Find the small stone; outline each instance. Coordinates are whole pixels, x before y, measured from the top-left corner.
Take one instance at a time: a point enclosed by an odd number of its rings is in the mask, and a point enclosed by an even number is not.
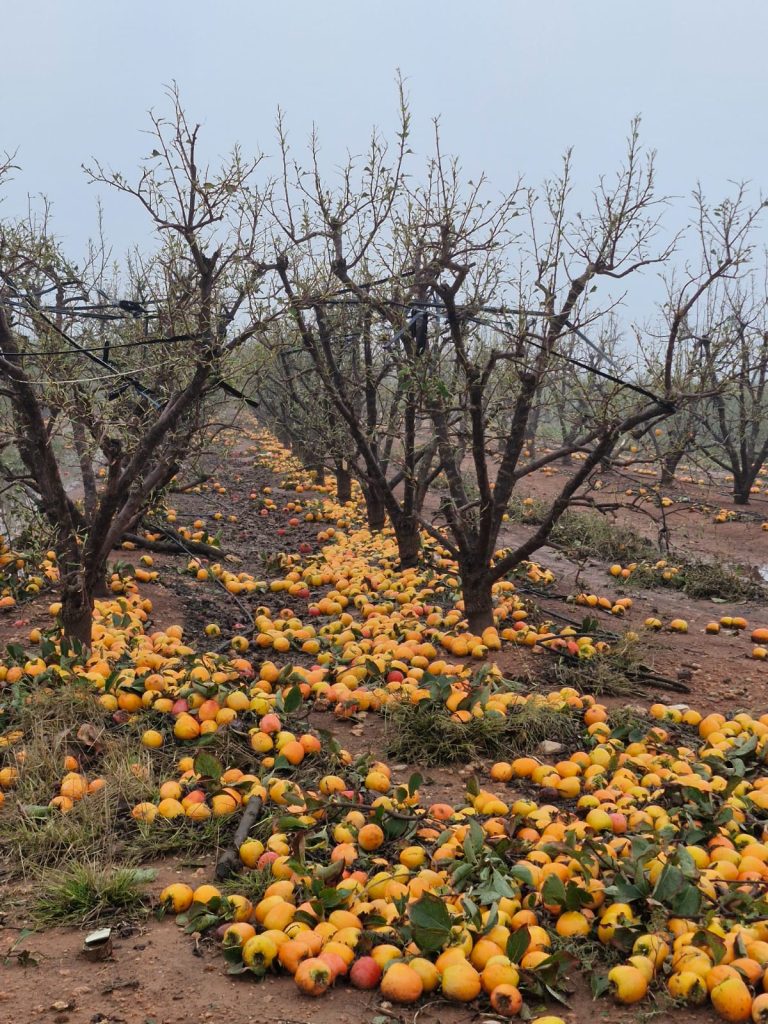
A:
[[[539,745],[538,750],[543,756],[551,756],[560,753],[565,750],[565,746],[559,742],[547,740],[543,740]]]
[[[64,1000],[57,1000],[51,1005],[51,1009],[55,1011],[60,1012],[67,1011],[72,1009],[74,1005],[72,1002]]]

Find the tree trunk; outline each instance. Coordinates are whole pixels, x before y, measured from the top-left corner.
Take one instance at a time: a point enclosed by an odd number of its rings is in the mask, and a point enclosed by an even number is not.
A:
[[[494,625],[492,591],[492,582],[487,572],[468,570],[461,570],[462,592],[465,614],[468,621],[470,631],[476,635],[481,635],[484,629]]]
[[[733,495],[733,500],[735,505],[749,505],[751,485],[748,483],[738,483],[734,480]]]
[[[386,511],[384,503],[378,491],[373,487],[366,484],[363,488],[367,519],[368,528],[373,532],[382,532],[386,523]]]
[[[89,519],[93,517],[97,502],[97,488],[91,460],[88,450],[85,429],[82,423],[78,419],[73,419],[72,424],[74,446],[79,461],[84,492],[84,507],[86,515]]]
[[[93,606],[93,598],[87,587],[84,574],[80,566],[68,571],[62,569],[61,592],[61,617],[63,638],[71,643],[76,642],[84,649],[90,649],[92,640]]]
[[[417,520],[412,516],[402,515],[393,524],[398,547],[400,569],[412,568],[417,564],[421,550],[421,537]]]
[[[93,598],[99,598],[100,599],[108,597],[110,592],[107,586],[107,555],[87,571],[87,579],[86,588]]]
[[[335,472],[337,492],[337,500],[340,504],[344,504],[352,500],[352,477],[348,470],[342,465],[337,464]]]
[[[679,453],[675,452],[666,454],[662,459],[661,468],[660,484],[663,486],[671,486],[675,481],[675,477],[678,466],[682,458],[682,452]]]
[[[530,454],[529,456],[532,460],[536,455],[537,438],[541,411],[541,406],[537,403],[532,409],[529,417],[527,433],[528,433],[528,442],[526,446]]]

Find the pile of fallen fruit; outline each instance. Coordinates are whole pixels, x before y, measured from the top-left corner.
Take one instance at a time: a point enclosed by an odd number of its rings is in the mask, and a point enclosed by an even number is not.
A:
[[[180,625],[149,633],[145,628],[153,606],[146,594],[158,577],[147,555],[140,569],[112,577],[113,598],[97,603],[92,649],[85,661],[62,653],[55,627],[29,636],[37,651],[14,649],[0,666],[5,729],[0,739],[0,799],[6,815],[21,813],[13,795],[25,768],[25,734],[14,724],[14,705],[72,686],[83,694],[84,717],[95,703],[111,729],[135,730],[138,750],[157,762],[158,784],[126,814],[126,829],[205,829],[212,820],[231,819],[242,886],[254,899],[222,885],[170,885],[161,895],[162,907],[190,931],[215,936],[232,973],[286,972],[311,997],[343,981],[407,1005],[432,992],[458,1002],[485,999],[499,1017],[528,1014],[527,1005],[566,998],[566,975],[579,963],[593,963],[593,990],[629,1005],[661,991],[682,1004],[711,1005],[725,1021],[768,1021],[768,716],[709,714],[656,704],[648,717],[619,715],[569,686],[542,695],[503,677],[492,654],[513,643],[582,660],[602,658],[609,645],[574,628],[531,621],[531,612],[511,579],[495,586],[495,625],[477,637],[466,630],[455,567],[435,543],[426,567],[398,572],[393,537],[366,530],[359,510],[318,494],[311,481],[269,435],[254,435],[254,456],[292,483],[296,520],[318,523],[318,549],[283,557],[281,575],[264,581],[194,557],[186,569],[197,584],[263,598],[249,629],[209,652],[186,645]],[[421,799],[423,780],[416,772],[401,780],[386,762],[354,756],[306,724],[306,708],[325,707],[340,719],[401,708],[440,708],[457,727],[484,722],[513,739],[517,726],[541,715],[567,722],[570,740],[548,758],[510,754],[470,780],[465,798],[454,806]],[[109,788],[110,779],[69,756],[56,793],[40,794],[40,825]],[[539,584],[552,580],[546,569],[529,563],[522,572]],[[55,583],[55,559],[50,551],[38,578]],[[221,630],[211,623],[212,645]]]

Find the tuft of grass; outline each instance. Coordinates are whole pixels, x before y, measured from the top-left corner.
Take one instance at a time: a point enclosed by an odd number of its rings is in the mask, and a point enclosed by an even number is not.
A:
[[[624,585],[649,589],[667,587],[681,591],[693,599],[719,599],[725,602],[764,601],[768,595],[768,588],[743,568],[722,563],[712,563],[699,560],[676,560],[679,571],[666,581],[661,574],[652,564],[641,562],[627,579],[620,582]]]
[[[152,757],[141,745],[135,728],[110,728],[104,710],[88,692],[76,685],[62,686],[54,690],[35,691],[16,709],[14,725],[24,733],[23,743],[5,750],[5,761],[12,765],[23,748],[24,760],[20,762],[18,787],[12,791],[13,813],[4,818],[0,858],[0,866],[7,877],[23,877],[63,865],[76,856],[94,862],[119,861],[126,853],[131,838],[138,830],[129,813],[132,806],[153,796],[157,783]],[[46,807],[60,789],[66,755],[75,755],[88,779],[103,778],[106,786],[78,801],[67,814]]]
[[[618,666],[608,657],[595,657],[587,662],[561,661],[554,663],[545,674],[545,680],[556,688],[571,687],[582,693],[589,693],[597,697],[635,697],[643,695],[643,688],[634,680],[627,676],[625,670]]]
[[[567,938],[557,935],[553,936],[552,952],[556,953],[562,951],[577,959],[584,974],[590,974],[596,971],[606,971],[622,961],[624,957],[621,950],[614,946],[581,936],[577,938]]]
[[[658,557],[658,550],[654,544],[629,527],[617,524],[607,517],[596,512],[566,511],[554,526],[548,541],[549,545],[561,547],[576,558],[587,556],[600,560],[623,563]],[[546,503],[535,498],[526,505],[521,499],[513,499],[508,507],[509,519],[522,524],[538,525],[543,520],[548,508]]]
[[[221,890],[224,895],[240,894],[249,899],[254,906],[261,901],[267,888],[274,880],[269,869],[253,869],[227,878],[219,883]]]
[[[436,700],[424,700],[415,705],[403,702],[388,708],[385,713],[387,753],[392,758],[412,764],[430,767],[469,761],[484,756],[510,758],[532,753],[544,739],[566,744],[573,744],[581,734],[582,724],[579,716],[570,708],[556,708],[534,697],[524,703],[509,708],[505,716],[491,712],[463,723],[455,721],[445,705]]]
[[[624,635],[605,653],[599,654],[586,661],[562,658],[551,664],[545,674],[546,681],[557,688],[572,687],[583,693],[589,693],[595,696],[636,697],[644,695],[644,690],[637,677],[642,669],[642,659],[638,643]]]
[[[768,595],[768,591],[764,585],[736,567],[715,563],[708,563],[700,561],[691,561],[684,564],[678,577],[682,577],[681,588],[688,596],[695,599],[717,597],[727,601],[763,601]]]
[[[620,525],[599,513],[566,511],[551,531],[548,544],[562,549],[577,560],[587,556],[602,561],[623,564],[638,562],[638,566],[627,580],[621,580],[621,584],[645,588],[669,586],[680,590],[693,599],[719,598],[725,601],[764,601],[768,595],[768,587],[738,566],[692,559],[677,562],[681,570],[671,580],[665,581],[652,565],[659,557],[659,550],[653,543],[629,527]],[[513,499],[508,508],[509,518],[518,523],[535,525],[541,522],[547,509],[546,504],[536,499],[525,505],[521,499]]]
[[[230,818],[222,817],[196,822],[183,818],[164,821],[157,817],[151,824],[138,823],[134,832],[126,837],[122,849],[139,863],[163,856],[217,856],[220,850],[228,847],[236,825]]]
[[[432,700],[424,700],[414,705],[406,702],[394,704],[385,708],[385,738],[387,754],[398,761],[427,766],[436,766],[472,760],[478,754],[480,726],[486,734],[486,741],[501,728],[500,721],[495,718],[473,719],[465,724],[454,721],[446,707]]]
[[[55,811],[40,817],[34,810],[35,805],[20,805],[3,823],[3,846],[2,869],[7,877],[29,877],[41,868],[53,868],[66,863],[76,856],[103,857],[117,852],[118,821],[108,796],[102,791],[79,802],[67,815]]]
[[[99,864],[83,860],[76,860],[64,867],[49,870],[41,876],[37,893],[31,908],[32,917],[39,926],[71,924],[86,925],[119,915],[134,917],[146,912],[148,905],[146,886],[155,877],[155,872],[123,865]]]

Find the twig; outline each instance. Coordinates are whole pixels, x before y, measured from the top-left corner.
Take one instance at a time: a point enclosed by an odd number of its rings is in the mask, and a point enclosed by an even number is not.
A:
[[[205,543],[193,541],[186,541],[182,544],[181,540],[177,540],[172,537],[164,541],[151,540],[139,534],[129,533],[124,535],[124,540],[128,541],[138,547],[159,553],[188,553],[221,559],[227,556],[219,549]]]
[[[221,856],[216,865],[215,872],[215,877],[220,880],[226,879],[233,874],[241,864],[239,853],[239,848],[245,841],[253,824],[259,819],[264,804],[260,797],[252,797],[247,802],[232,841],[231,847]]]

